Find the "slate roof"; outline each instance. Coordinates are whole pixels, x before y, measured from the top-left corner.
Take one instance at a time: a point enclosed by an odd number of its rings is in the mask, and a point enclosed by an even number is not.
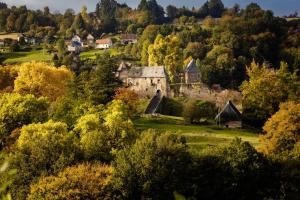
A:
[[[194,73],[200,72],[199,71],[197,67],[196,62],[194,59],[193,59],[192,59],[187,66],[185,70],[185,72]]]
[[[167,78],[167,74],[166,74],[164,66],[154,66],[152,67],[133,67],[129,70],[128,77],[129,78]]]
[[[228,101],[227,103],[221,112],[217,115],[215,119],[223,122],[226,121],[240,121],[242,118],[242,116],[238,109],[237,109],[231,101]]]

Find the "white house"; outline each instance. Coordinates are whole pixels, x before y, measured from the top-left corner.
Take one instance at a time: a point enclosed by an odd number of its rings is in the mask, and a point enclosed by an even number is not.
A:
[[[83,42],[81,40],[80,36],[76,35],[74,37],[73,35],[72,42],[80,43],[83,47]]]
[[[111,39],[98,39],[100,40],[96,40],[96,48],[99,49],[106,49],[110,48],[113,44],[113,43]]]

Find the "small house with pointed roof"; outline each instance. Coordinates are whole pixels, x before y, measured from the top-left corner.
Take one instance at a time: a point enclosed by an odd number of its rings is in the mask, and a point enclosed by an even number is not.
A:
[[[151,97],[156,94],[157,94],[158,91],[162,93],[162,95],[166,96],[170,96],[170,92],[169,79],[167,73],[164,66],[155,66],[151,67],[147,66],[143,67],[131,67],[127,64],[125,63],[121,63],[117,72],[117,76],[122,80],[127,87],[134,91],[142,97]]]
[[[99,49],[106,49],[110,48],[113,44],[112,40],[108,38],[109,39],[102,39],[96,40],[96,48]]]
[[[189,63],[185,69],[184,73],[185,77],[185,82],[186,84],[199,83],[201,80],[201,75],[200,71],[197,66],[196,63],[196,62],[193,58]]]
[[[241,128],[242,126],[242,116],[238,109],[235,106],[231,101],[228,101],[224,108],[219,113],[216,117],[215,119],[219,125],[221,125],[225,126],[229,128]]]

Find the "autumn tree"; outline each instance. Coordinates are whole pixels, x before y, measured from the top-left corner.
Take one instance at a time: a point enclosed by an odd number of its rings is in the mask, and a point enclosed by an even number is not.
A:
[[[286,152],[289,152],[293,150],[295,145],[300,142],[300,104],[295,102],[288,102],[280,105],[280,110],[273,115],[266,123],[263,128],[265,134],[261,138],[263,144],[262,149],[265,153],[270,154],[278,154]]]
[[[73,75],[69,70],[64,67],[58,68],[48,65],[44,63],[30,62],[32,63],[26,63],[22,64],[19,68],[18,76],[15,81],[15,86],[14,91],[19,93],[26,94],[33,94],[38,97],[43,96],[47,97],[52,100],[54,100],[64,95],[66,90],[66,83],[72,79]]]
[[[14,158],[13,166],[18,170],[18,175],[15,179],[12,189],[15,198],[19,198],[23,199],[26,194],[29,190],[29,186],[32,181],[42,175],[49,175],[57,173],[66,167],[75,163],[80,156],[80,151],[77,139],[74,134],[68,132],[66,124],[59,122],[47,121],[49,122],[43,123],[31,124],[23,127],[19,138],[17,141],[17,146]]]
[[[21,127],[28,124],[38,122],[42,122],[46,120],[48,115],[47,109],[49,104],[45,98],[37,98],[32,95],[22,95],[14,93],[11,94],[7,93],[0,96],[0,140],[5,136],[9,135],[14,129]]]
[[[113,192],[112,194],[111,186],[112,168],[108,166],[97,164],[80,164],[75,166],[66,168],[56,176],[52,176],[44,177],[40,178],[38,182],[32,185],[31,186],[30,192],[27,198],[28,200],[43,199],[74,199],[75,197],[81,199],[115,199]]]
[[[112,102],[103,113],[103,117],[100,113],[88,113],[84,115],[78,119],[74,129],[74,132],[80,136],[80,144],[84,154],[85,160],[98,160],[104,162],[110,162],[114,158],[116,153],[120,150],[127,147],[134,142],[136,136],[132,121],[130,119],[127,114],[128,114],[127,107],[122,101],[118,100],[113,100]]]
[[[172,82],[176,82],[179,81],[179,74],[183,69],[183,54],[181,50],[180,49],[180,45],[179,40],[176,36],[170,35],[166,37],[163,37],[163,36],[159,34],[156,38],[154,42],[154,44],[150,45],[148,49],[149,59],[149,65],[152,66],[156,66],[165,65],[167,69],[169,75]]]
[[[137,94],[133,91],[127,88],[120,88],[116,90],[116,93],[114,97],[115,100],[121,100],[128,108],[128,116],[131,118],[137,114],[137,109],[139,105],[139,99]]]
[[[16,68],[12,67],[0,67],[0,92],[11,92],[13,90],[14,86],[14,81],[17,76],[17,72]]]
[[[295,99],[299,96],[299,92],[297,82],[297,76],[288,72],[286,64],[282,63],[279,70],[268,69],[266,65],[260,65],[252,61],[251,66],[247,68],[247,73],[249,77],[249,81],[244,81],[241,87],[242,92],[243,110],[243,114],[246,121],[250,124],[257,126],[262,126],[266,120],[276,112],[277,112],[279,108],[279,104],[287,100],[291,99],[291,100]]]

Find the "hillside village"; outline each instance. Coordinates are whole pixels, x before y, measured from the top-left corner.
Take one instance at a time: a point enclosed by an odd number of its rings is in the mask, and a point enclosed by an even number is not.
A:
[[[50,5],[36,10],[30,7],[36,3],[20,6],[7,5],[8,1],[0,2],[0,200],[75,199],[137,200],[141,199],[158,200],[164,199],[185,200],[191,199],[210,200],[264,200],[268,199],[297,200],[300,196],[300,101],[300,19],[294,10],[283,16],[256,3],[226,7],[226,0],[207,0],[192,8],[174,6],[173,1],[167,0],[170,5],[163,7],[158,0],[138,0],[138,4],[133,7],[115,0],[100,0],[94,5],[89,1],[72,0],[71,8],[55,12]],[[75,11],[74,6],[82,3],[88,4]]]

